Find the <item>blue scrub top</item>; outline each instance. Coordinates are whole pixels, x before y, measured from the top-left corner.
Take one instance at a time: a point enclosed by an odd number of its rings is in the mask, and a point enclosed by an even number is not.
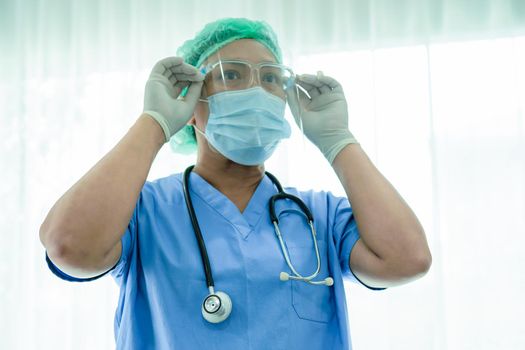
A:
[[[191,196],[207,249],[215,282],[215,291],[225,291],[232,298],[233,308],[230,317],[222,323],[213,324],[204,320],[201,313],[201,304],[208,293],[200,253],[184,200],[182,185],[182,174],[176,174],[150,182],[146,182],[140,194],[128,227],[122,238],[123,251],[120,260],[109,272],[121,288],[114,326],[117,349],[351,349],[351,344],[343,279],[360,282],[349,269],[350,252],[360,236],[348,199],[335,196],[329,192],[299,191],[294,188],[285,188],[286,192],[300,197],[313,213],[321,259],[321,272],[316,280],[332,276],[335,284],[331,287],[313,285],[298,281],[280,282],[279,275],[281,271],[291,272],[285,261],[269,215],[268,200],[278,191],[266,175],[258,186],[245,210],[241,213],[235,204],[196,173],[190,175]],[[301,275],[309,275],[316,270],[316,258],[309,227],[304,216],[296,204],[288,200],[279,200],[276,206],[280,227],[294,267]],[[104,275],[83,279],[72,277],[59,270],[45,254],[48,265],[57,276],[69,281],[91,281]]]

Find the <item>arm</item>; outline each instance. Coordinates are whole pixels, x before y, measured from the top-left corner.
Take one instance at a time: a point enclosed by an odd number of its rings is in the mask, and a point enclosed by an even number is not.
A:
[[[62,196],[52,208],[40,228],[40,239],[47,250],[49,258],[64,272],[72,277],[86,278],[96,276],[110,269],[120,258],[122,249],[120,240],[130,220],[141,190],[145,182],[154,158],[164,143],[187,123],[192,115],[201,92],[203,76],[196,68],[187,64],[179,57],[168,57],[158,62],[154,67],[146,84],[144,102],[144,112],[120,142],[68,191]],[[178,98],[182,90],[187,87],[187,95],[183,98]]]
[[[407,204],[394,188],[372,163],[359,144],[355,143],[346,145],[337,155],[332,165],[346,192],[354,213],[361,237],[355,245],[349,258],[349,264],[354,274],[366,284],[372,287],[389,287],[405,283],[418,278],[425,274],[430,267],[432,258],[426,240],[424,231],[417,218]]]
[[[110,269],[119,259],[121,252],[120,238],[125,231],[134,209],[137,199],[146,179],[153,161],[164,142],[164,134],[159,124],[144,113],[130,129],[120,142],[75,184],[55,203],[40,228],[40,239],[47,251],[49,257],[62,271],[73,276],[84,278],[95,276]]]
[[[348,128],[348,108],[342,87],[337,81],[318,72],[316,76],[308,74],[297,76],[296,81],[308,94],[298,93],[293,89],[287,91],[289,104],[297,123],[303,126],[304,133],[320,150],[333,167],[347,193],[348,198],[351,203],[361,237],[352,250],[349,262],[351,270],[362,282],[371,287],[381,288],[401,284],[422,276],[431,266],[431,256],[422,227],[412,211],[392,186],[372,164]]]

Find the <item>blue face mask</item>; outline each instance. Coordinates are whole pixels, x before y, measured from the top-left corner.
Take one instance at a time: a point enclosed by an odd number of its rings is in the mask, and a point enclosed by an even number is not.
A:
[[[288,138],[291,132],[289,123],[284,119],[285,101],[267,92],[262,87],[255,87],[250,89],[221,92],[208,97],[209,107],[209,117],[204,135],[209,143],[218,151],[227,158],[242,165],[258,165],[264,163],[273,153],[281,139]],[[202,134],[200,130],[195,129]]]

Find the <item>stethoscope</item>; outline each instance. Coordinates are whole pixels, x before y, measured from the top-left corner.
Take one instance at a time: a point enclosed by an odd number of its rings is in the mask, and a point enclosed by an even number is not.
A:
[[[319,281],[312,280],[319,275],[321,267],[321,261],[317,242],[313,216],[308,208],[301,199],[291,194],[285,193],[281,185],[274,175],[266,171],[265,173],[277,188],[279,192],[270,198],[269,203],[270,218],[274,226],[276,235],[279,241],[281,249],[287,264],[293,275],[282,271],[279,277],[281,281],[296,280],[303,281],[310,284],[332,286],[333,280],[331,276]],[[308,276],[301,276],[293,266],[279,228],[279,220],[275,212],[275,202],[282,199],[289,199],[296,203],[300,208],[307,219],[314,245],[317,262],[317,267],[314,273]],[[203,318],[212,323],[218,323],[223,321],[228,318],[232,310],[232,302],[230,297],[225,293],[221,291],[215,292],[214,283],[210,264],[206,248],[192,202],[190,194],[189,181],[190,174],[194,167],[193,165],[185,170],[183,177],[183,188],[185,200],[190,218],[198,244],[204,269],[209,294],[204,300],[201,307]]]

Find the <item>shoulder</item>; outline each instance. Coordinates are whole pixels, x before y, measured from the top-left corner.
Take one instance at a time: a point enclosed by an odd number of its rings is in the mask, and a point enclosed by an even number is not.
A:
[[[330,191],[304,190],[299,190],[293,187],[285,187],[284,190],[288,193],[297,196],[303,201],[310,211],[314,218],[318,231],[323,227],[327,228],[337,228],[342,227],[351,222],[353,218],[353,212],[350,203],[346,197],[336,195]]]
[[[140,198],[143,202],[148,202],[172,205],[180,203],[183,198],[182,173],[178,173],[176,174],[172,174],[168,176],[150,181],[146,181],[141,191]]]
[[[350,208],[350,203],[346,197],[336,195],[330,191],[304,190],[300,190],[294,187],[285,187],[284,190],[288,193],[294,195],[298,197],[313,211],[326,211],[324,212],[334,211],[342,209],[346,207]]]

